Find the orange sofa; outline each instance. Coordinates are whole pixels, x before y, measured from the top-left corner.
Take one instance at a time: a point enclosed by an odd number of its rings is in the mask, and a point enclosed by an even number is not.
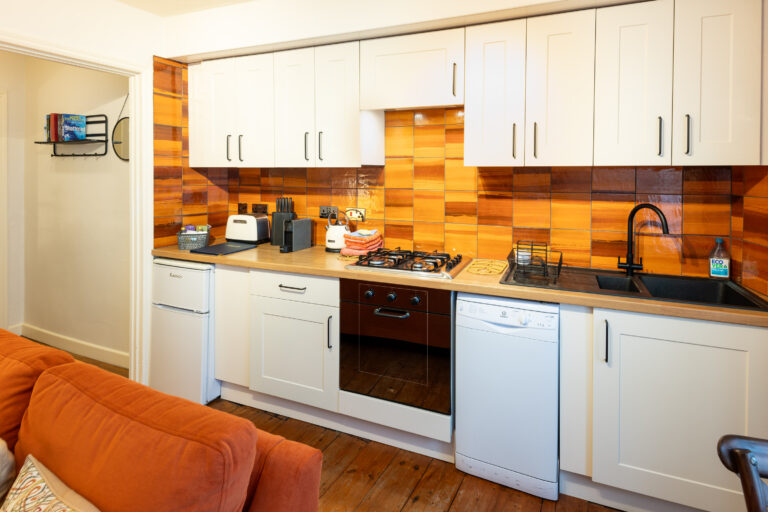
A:
[[[41,345],[0,330],[0,435],[14,452],[18,468],[28,453],[32,454],[66,483],[104,512],[133,511],[290,511],[317,511],[322,455],[318,450],[259,430],[249,421],[156,391],[88,364],[77,362],[67,353]]]

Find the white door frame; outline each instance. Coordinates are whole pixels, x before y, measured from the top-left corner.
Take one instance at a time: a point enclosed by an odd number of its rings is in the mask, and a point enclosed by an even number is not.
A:
[[[8,163],[7,124],[7,91],[0,91],[0,328],[7,329],[8,325],[8,256],[9,252],[8,237],[8,199],[7,183]]]
[[[129,171],[130,223],[130,297],[129,374],[131,379],[146,384],[148,380],[151,272],[151,252],[153,245],[153,187],[153,68],[152,55],[147,55],[147,66],[124,63],[91,54],[65,50],[57,46],[43,44],[6,33],[0,33],[0,49],[43,59],[121,75],[129,78],[129,96],[131,108]]]

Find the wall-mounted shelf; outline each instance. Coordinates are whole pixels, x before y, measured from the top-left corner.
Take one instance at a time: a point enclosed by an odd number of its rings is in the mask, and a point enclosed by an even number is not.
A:
[[[108,149],[108,120],[106,115],[91,115],[86,117],[86,138],[81,140],[65,141],[36,141],[35,144],[52,145],[54,150],[50,157],[75,157],[106,156]],[[102,144],[103,148],[100,152],[88,153],[80,153],[62,154],[57,152],[57,146],[62,145],[66,146],[71,145],[81,145],[84,144]],[[89,127],[93,127],[94,131],[89,133]]]

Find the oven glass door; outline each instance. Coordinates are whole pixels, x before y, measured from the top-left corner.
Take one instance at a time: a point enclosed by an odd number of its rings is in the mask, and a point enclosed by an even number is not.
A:
[[[340,389],[445,414],[451,414],[451,316],[396,308],[350,302],[341,302],[341,359]]]

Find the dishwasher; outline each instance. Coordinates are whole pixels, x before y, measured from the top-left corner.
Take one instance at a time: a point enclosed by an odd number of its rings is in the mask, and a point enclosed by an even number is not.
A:
[[[455,463],[457,468],[470,474],[550,500],[558,500],[559,318],[559,305],[555,304],[459,293],[456,304]]]

